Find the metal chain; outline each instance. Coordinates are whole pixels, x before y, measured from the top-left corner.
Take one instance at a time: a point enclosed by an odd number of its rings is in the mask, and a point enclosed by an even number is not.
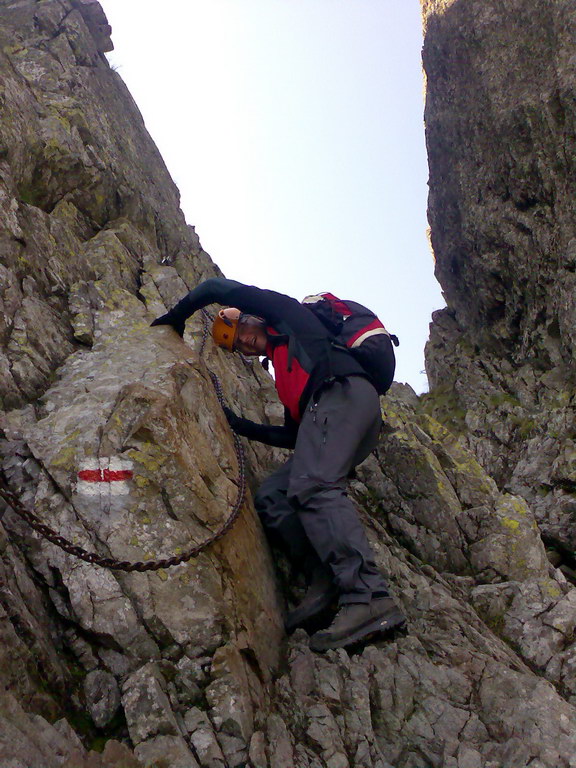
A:
[[[38,519],[34,513],[24,507],[16,495],[8,488],[4,473],[0,473],[0,495],[19,517],[45,538],[66,552],[93,565],[126,572],[138,572],[155,571],[182,564],[196,557],[208,547],[226,535],[236,521],[244,504],[246,492],[246,460],[243,446],[238,436],[234,433],[234,446],[238,464],[237,496],[230,516],[221,528],[201,543],[178,555],[158,560],[132,562],[103,557],[73,544]],[[225,403],[220,379],[213,372],[208,371],[220,404],[223,408]],[[200,354],[203,354],[208,335],[208,323],[211,318],[207,310],[202,310],[204,325]]]

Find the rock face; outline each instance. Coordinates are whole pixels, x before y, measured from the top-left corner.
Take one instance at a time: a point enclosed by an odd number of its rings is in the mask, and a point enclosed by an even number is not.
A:
[[[6,508],[0,532],[0,763],[7,768],[236,768],[501,768],[576,768],[576,588],[548,559],[539,531],[553,520],[519,488],[505,488],[481,467],[492,454],[491,436],[468,431],[449,390],[422,403],[407,386],[396,385],[382,402],[385,425],[377,451],[360,467],[351,487],[380,564],[409,620],[407,633],[346,652],[311,653],[303,630],[286,639],[281,628],[285,601],[299,594],[281,558],[270,554],[249,497],[232,531],[190,563],[143,574],[108,570],[77,560],[38,535]],[[123,83],[102,55],[112,44],[100,4],[86,0],[1,0],[0,7],[2,121],[0,125],[0,372],[2,469],[12,490],[54,529],[74,543],[107,557],[135,561],[163,558],[204,540],[227,519],[237,491],[238,466],[232,438],[208,373],[219,375],[225,398],[250,419],[280,418],[271,378],[259,365],[203,345],[203,318],[191,318],[183,341],[167,327],[149,328],[149,322],[200,281],[218,273],[179,209],[178,194]],[[455,32],[483,15],[481,5],[461,2],[428,4],[428,51]],[[251,486],[285,454],[246,444]],[[436,323],[456,338],[456,309],[450,309]],[[525,277],[512,271],[508,278],[518,291]],[[436,95],[449,121],[449,97]],[[431,345],[447,344],[435,329]],[[470,378],[477,358],[467,358]],[[549,492],[569,494],[566,484]],[[448,430],[431,413],[452,424]]]
[[[454,0],[428,0],[424,5],[427,32],[423,58],[428,82],[426,120],[430,168],[429,216],[438,277],[449,306],[434,316],[427,352],[427,368],[432,390],[432,412],[451,420],[497,483],[529,500],[545,537],[565,554],[566,564],[573,568],[576,545],[576,373],[574,365],[576,342],[576,214],[574,209],[576,141],[574,98],[576,91],[576,4],[562,0]]]

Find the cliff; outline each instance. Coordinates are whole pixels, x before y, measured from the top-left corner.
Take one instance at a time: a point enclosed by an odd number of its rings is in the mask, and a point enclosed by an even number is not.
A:
[[[446,297],[447,309],[435,314],[427,351],[427,368],[437,412],[451,410],[454,425],[499,485],[528,499],[544,535],[574,569],[576,541],[575,347],[576,343],[575,116],[576,61],[574,57],[575,8],[572,2],[459,2],[425,2],[427,28],[424,62],[428,80],[426,120],[430,170],[429,213],[438,279]]]
[[[468,174],[457,140],[491,144],[457,95],[462,63],[496,95],[497,53],[508,56],[504,35],[530,50],[529,31],[564,13],[567,4],[542,4],[540,22],[526,19],[528,2],[456,2],[425,3],[432,236],[449,308],[435,320],[428,356],[433,389],[425,403],[399,384],[382,401],[385,424],[378,450],[360,468],[351,486],[380,565],[409,620],[407,633],[346,652],[311,653],[303,630],[286,639],[281,626],[286,603],[300,594],[281,559],[267,547],[249,496],[236,523],[223,539],[186,564],[140,573],[106,569],[78,560],[36,534],[5,504],[0,534],[0,763],[7,768],[215,768],[249,766],[256,768],[489,768],[535,766],[573,768],[576,751],[576,589],[548,559],[540,532],[554,517],[519,486],[507,487],[487,430],[491,418],[517,430],[508,400],[465,411],[460,398],[473,397],[474,373],[489,352],[464,354],[479,328],[489,327],[478,319],[492,287],[475,293],[478,309],[443,275],[456,252],[469,279],[482,258],[463,258],[459,223],[469,215]],[[148,325],[198,282],[219,272],[183,218],[177,192],[126,88],[102,55],[111,45],[106,17],[95,0],[0,0],[0,206],[0,415],[2,470],[13,493],[70,542],[105,557],[144,562],[177,554],[207,539],[229,516],[240,472],[233,440],[213,387],[210,372],[218,374],[225,398],[250,419],[280,418],[271,378],[259,365],[203,345],[203,317],[191,318],[183,341],[167,327]],[[566,424],[570,412],[569,355],[558,318],[558,355],[547,371],[565,400],[555,406],[535,384],[542,421]],[[547,49],[562,66],[566,126],[569,119],[569,27],[560,24]],[[245,443],[251,490],[284,453]],[[532,113],[534,156],[547,152],[537,127],[550,124],[543,106],[552,60]],[[515,365],[517,338],[491,350],[492,371]],[[566,304],[571,294],[550,266],[545,283]],[[517,272],[508,256],[508,279],[516,292],[538,271]],[[441,372],[454,369],[457,349],[469,390]],[[493,202],[491,231],[506,230],[500,207]],[[487,153],[481,177],[499,177]],[[528,359],[521,369],[536,380],[540,370]],[[558,237],[569,227],[549,215]],[[571,494],[560,482],[547,495]],[[494,245],[493,271],[503,257]]]

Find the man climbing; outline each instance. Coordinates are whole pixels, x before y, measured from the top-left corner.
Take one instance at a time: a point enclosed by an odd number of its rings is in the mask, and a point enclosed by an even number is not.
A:
[[[267,356],[274,366],[276,387],[286,415],[285,426],[262,425],[243,419],[226,409],[227,418],[236,433],[275,446],[295,449],[290,459],[262,483],[254,502],[268,535],[285,550],[294,567],[304,571],[309,585],[303,601],[287,615],[286,628],[290,632],[322,615],[338,597],[339,609],[329,628],[313,633],[309,645],[316,652],[351,645],[378,631],[387,631],[404,624],[404,617],[388,593],[387,585],[377,567],[355,507],[346,494],[347,478],[356,465],[363,461],[376,446],[381,425],[379,396],[363,367],[345,347],[338,345],[319,318],[308,308],[286,295],[221,278],[212,278],[200,284],[166,314],[156,319],[151,325],[170,325],[182,336],[187,318],[211,302],[229,307],[220,311],[213,325],[213,338],[220,347],[252,356]],[[394,370],[394,355],[391,343],[387,357],[391,383]]]

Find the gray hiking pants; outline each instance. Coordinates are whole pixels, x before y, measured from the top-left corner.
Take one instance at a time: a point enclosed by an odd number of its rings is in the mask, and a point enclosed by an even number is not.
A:
[[[295,566],[310,573],[320,562],[329,569],[340,592],[340,603],[369,602],[374,594],[388,595],[387,585],[377,567],[357,512],[346,492],[347,478],[351,470],[368,456],[376,446],[381,424],[380,403],[376,390],[366,378],[354,376],[334,383],[310,400],[300,425],[294,453],[288,461],[264,481],[255,497],[255,505],[264,526],[271,539],[282,546]]]

